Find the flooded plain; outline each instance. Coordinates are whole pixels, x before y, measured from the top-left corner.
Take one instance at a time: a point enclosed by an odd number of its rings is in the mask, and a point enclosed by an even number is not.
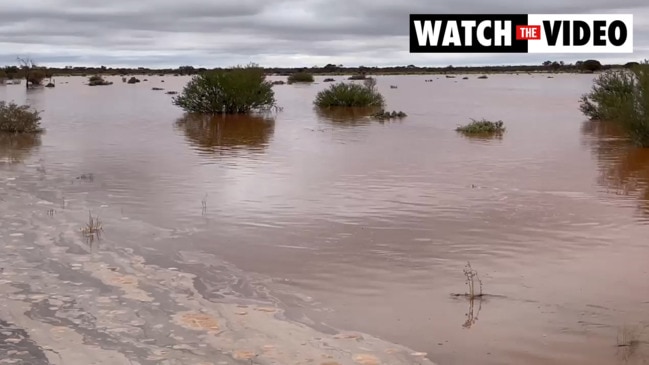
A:
[[[56,88],[25,91],[22,86],[0,86],[0,99],[29,104],[42,111],[45,134],[39,137],[0,136],[0,346],[1,358],[36,364],[399,364],[649,364],[649,151],[629,147],[610,125],[585,121],[578,108],[578,97],[589,89],[594,75],[518,75],[446,79],[441,76],[384,76],[376,78],[390,110],[402,110],[409,115],[400,121],[377,122],[359,115],[314,111],[311,101],[327,83],[274,86],[280,111],[261,116],[218,117],[211,120],[184,117],[165,90],[181,91],[188,78],[152,76],[140,84],[126,85],[116,76],[112,86],[88,87],[84,78],[56,78]],[[456,125],[482,118],[503,120],[508,131],[500,139],[472,139],[456,134]],[[480,276],[486,296],[472,301],[451,295],[467,291],[462,271],[468,260]],[[90,215],[101,218],[101,233],[87,238],[81,232]]]

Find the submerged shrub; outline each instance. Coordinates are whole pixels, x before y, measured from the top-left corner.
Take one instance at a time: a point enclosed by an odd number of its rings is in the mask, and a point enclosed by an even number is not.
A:
[[[130,78],[127,82],[128,84],[132,84],[139,83],[140,81],[139,79],[133,76],[133,77]]]
[[[46,75],[44,71],[40,69],[28,69],[26,72],[26,76],[27,86],[31,86],[35,87],[40,86],[42,85],[42,81],[44,80]]]
[[[319,92],[316,97],[314,104],[319,107],[381,107],[385,104],[383,96],[377,91],[375,79],[370,78],[365,81],[363,85],[348,83],[340,83],[331,85],[328,89]]]
[[[89,78],[89,82],[88,85],[91,86],[110,85],[113,83],[111,82],[109,82],[104,79],[103,78],[102,76],[98,75],[94,75]]]
[[[12,102],[7,104],[5,101],[0,101],[0,132],[17,133],[39,133],[43,131],[40,125],[41,116],[39,112],[35,110],[31,110],[28,105],[24,105],[20,106]]]
[[[213,70],[195,76],[185,87],[181,94],[173,99],[173,103],[182,108],[187,112],[203,114],[213,114],[224,113],[228,114],[247,113],[271,108],[275,106],[275,99],[271,81],[266,81],[263,69],[253,64],[243,67],[239,66],[226,70]]]
[[[597,77],[590,92],[582,96],[580,100],[580,111],[592,120],[601,120],[618,124],[631,140],[635,144],[642,147],[649,147],[649,61],[644,62],[629,69],[622,69],[606,71]]]
[[[472,119],[472,122],[464,126],[457,127],[455,131],[468,135],[498,135],[503,134],[505,130],[503,122],[499,120],[495,122],[484,119],[480,120],[476,120]]]
[[[300,72],[294,73],[290,75],[289,75],[287,80],[289,84],[296,83],[310,83],[314,82],[314,78],[312,74],[302,71]]]
[[[607,120],[615,118],[623,101],[633,96],[635,74],[631,71],[626,69],[618,69],[605,72],[599,75],[595,80],[591,90],[588,94],[582,95],[580,102],[580,108],[581,112],[592,120]]]
[[[400,111],[398,112],[393,110],[392,112],[383,110],[378,111],[378,112],[373,114],[373,118],[374,117],[380,120],[395,119],[399,119],[403,118],[407,116],[404,112]]]

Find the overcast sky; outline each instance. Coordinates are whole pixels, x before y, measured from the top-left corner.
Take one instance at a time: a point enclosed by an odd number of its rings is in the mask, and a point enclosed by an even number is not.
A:
[[[30,57],[44,66],[84,65],[174,67],[187,64],[199,67],[222,67],[254,62],[264,66],[307,67],[332,63],[350,66],[423,65],[537,64],[547,59],[571,61],[593,57],[610,63],[649,58],[649,0],[317,0],[28,0],[12,1],[2,0],[0,4],[0,64],[14,64],[17,56]],[[634,13],[635,54],[631,55],[472,55],[430,55],[409,53],[409,13]]]

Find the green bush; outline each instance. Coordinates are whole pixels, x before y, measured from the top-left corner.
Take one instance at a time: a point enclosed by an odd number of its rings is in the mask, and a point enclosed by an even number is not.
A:
[[[582,95],[580,102],[580,108],[581,112],[592,120],[607,120],[614,119],[619,112],[619,109],[625,99],[629,98],[633,94],[635,74],[632,71],[625,69],[619,69],[605,72],[599,75],[595,80],[591,90],[588,94]]]
[[[314,76],[311,74],[303,71],[299,71],[301,72],[294,73],[288,76],[287,80],[288,84],[297,83],[310,83],[314,82]]]
[[[265,80],[264,69],[252,64],[244,67],[239,66],[226,70],[218,70],[208,71],[195,76],[185,87],[180,96],[173,98],[173,103],[182,108],[187,112],[203,114],[216,114],[220,113],[231,114],[245,113],[272,108],[276,104],[271,82]]]
[[[485,119],[479,120],[473,120],[472,118],[472,122],[464,126],[457,127],[455,131],[462,133],[466,135],[499,135],[503,134],[505,130],[504,123],[500,120],[495,122],[486,120]]]
[[[582,96],[580,100],[580,111],[592,120],[601,120],[618,124],[631,140],[635,144],[642,147],[649,147],[649,60],[629,69],[610,70],[600,75],[595,79],[594,84],[590,92]]]
[[[314,104],[319,107],[383,107],[385,103],[383,96],[376,89],[376,80],[371,78],[365,81],[363,85],[351,83],[340,83],[331,85],[328,89],[319,92],[315,99]]]
[[[5,101],[0,101],[0,132],[17,133],[39,133],[43,131],[40,125],[41,116],[39,112],[35,110],[31,110],[28,105],[24,105],[20,106],[12,102],[7,104]]]

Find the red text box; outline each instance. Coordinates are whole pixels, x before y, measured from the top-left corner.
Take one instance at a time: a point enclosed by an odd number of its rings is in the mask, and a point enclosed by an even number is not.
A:
[[[516,40],[537,40],[541,39],[541,27],[537,25],[516,25]]]

